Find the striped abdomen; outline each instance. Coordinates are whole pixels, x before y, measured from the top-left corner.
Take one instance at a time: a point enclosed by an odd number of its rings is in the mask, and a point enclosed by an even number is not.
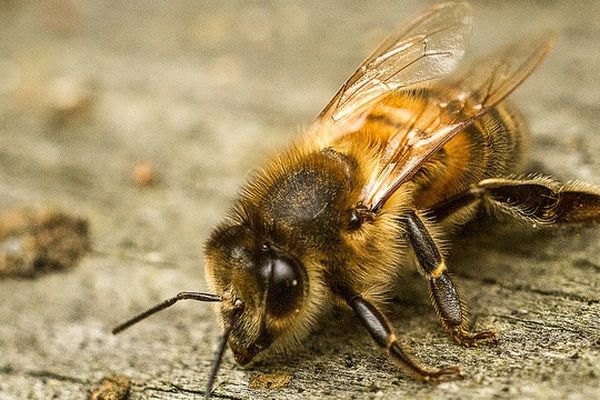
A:
[[[417,185],[414,201],[416,209],[426,209],[451,196],[467,189],[472,185],[484,179],[495,177],[504,177],[517,171],[520,165],[524,144],[524,133],[520,117],[505,104],[500,104],[476,121],[462,132],[457,135],[423,165],[420,170],[412,179]],[[419,110],[421,106],[419,97],[406,99],[400,96],[390,96],[372,111],[362,129],[372,132],[377,132],[377,136],[386,137],[387,133],[397,131],[398,126],[406,122],[398,120],[398,116],[414,110]],[[393,111],[402,109],[401,113]]]

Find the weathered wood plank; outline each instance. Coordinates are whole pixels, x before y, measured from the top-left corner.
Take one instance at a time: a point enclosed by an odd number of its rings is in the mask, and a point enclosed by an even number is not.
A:
[[[109,329],[137,312],[183,289],[205,289],[200,246],[249,169],[292,137],[298,124],[309,122],[347,74],[389,28],[424,6],[416,2],[347,3],[343,2],[259,5],[187,1],[158,3],[141,1],[122,3],[53,1],[39,2],[3,2],[0,6],[0,66],[0,207],[53,206],[85,215],[90,221],[94,250],[75,271],[45,275],[33,280],[0,279],[0,399],[85,398],[103,377],[121,373],[132,378],[131,399],[190,399],[202,396],[219,331],[210,305],[181,304],[114,338]],[[460,399],[490,398],[597,399],[600,367],[600,238],[595,227],[541,231],[487,221],[469,226],[454,242],[450,266],[470,303],[476,325],[501,331],[498,347],[471,349],[456,347],[440,330],[420,277],[408,269],[403,276],[397,299],[390,306],[392,321],[417,358],[428,365],[462,364],[465,380],[424,386],[404,378],[345,312],[335,313],[292,357],[274,356],[243,370],[227,355],[216,383],[215,398],[236,399],[373,398]],[[547,62],[514,96],[533,128],[530,169],[552,174],[564,180],[581,179],[600,185],[600,100],[599,3],[581,1],[523,4],[516,2],[477,4],[474,47],[477,51],[539,29],[557,29],[559,42]],[[155,187],[139,188],[131,184],[131,171],[138,160],[150,160],[159,172]],[[248,388],[251,379],[261,373],[291,373],[289,386],[272,390]]]

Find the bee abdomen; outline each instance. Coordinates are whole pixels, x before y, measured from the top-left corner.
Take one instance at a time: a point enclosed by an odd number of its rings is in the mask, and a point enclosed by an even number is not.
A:
[[[505,176],[517,172],[521,164],[525,135],[520,117],[506,105],[501,104],[487,113],[451,140],[427,162],[413,179],[419,188],[415,197],[416,206],[425,210],[433,205],[467,189],[472,185],[484,179]]]

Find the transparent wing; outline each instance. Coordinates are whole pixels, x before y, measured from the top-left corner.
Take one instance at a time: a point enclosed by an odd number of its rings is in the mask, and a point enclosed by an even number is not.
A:
[[[447,142],[478,118],[500,102],[527,78],[544,58],[552,46],[553,34],[545,34],[533,39],[513,43],[488,56],[478,59],[432,86],[426,100],[418,110],[414,110],[413,116],[409,123],[389,138],[379,161],[361,195],[361,203],[375,211],[379,210],[400,185],[410,179],[427,160]]]
[[[317,117],[315,126],[320,127],[324,124],[331,125],[330,130],[334,136],[349,131],[356,121],[368,110],[370,106],[389,93],[416,84],[439,78],[452,71],[464,54],[464,41],[466,34],[470,31],[471,15],[470,6],[464,2],[447,2],[428,8],[409,23],[401,25],[384,40],[347,80]]]

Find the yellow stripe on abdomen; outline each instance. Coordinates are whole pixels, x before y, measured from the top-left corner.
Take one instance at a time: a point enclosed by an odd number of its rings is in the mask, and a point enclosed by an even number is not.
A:
[[[525,135],[520,117],[506,105],[501,104],[484,115],[470,126],[451,140],[421,168],[419,172],[413,179],[417,184],[418,189],[415,198],[415,205],[420,209],[427,209],[435,204],[469,188],[483,179],[506,176],[517,171],[520,166],[523,150],[523,140]]]

